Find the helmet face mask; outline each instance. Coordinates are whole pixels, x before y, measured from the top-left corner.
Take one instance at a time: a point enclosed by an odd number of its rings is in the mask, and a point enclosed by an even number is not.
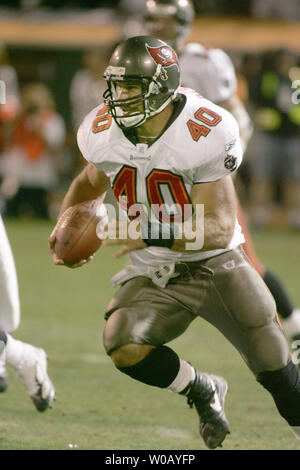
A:
[[[112,115],[118,126],[123,129],[140,126],[148,119],[162,111],[176,97],[180,79],[179,67],[176,53],[164,42],[148,36],[138,36],[123,42],[117,47],[104,74],[108,87],[104,95],[104,101],[108,106]]]
[[[129,127],[135,127],[142,124],[146,119],[146,108],[145,101],[149,85],[146,79],[139,80],[135,78],[126,77],[124,80],[115,80],[112,76],[107,80],[108,88],[104,94],[104,100],[109,106],[112,116],[120,127],[128,128]]]

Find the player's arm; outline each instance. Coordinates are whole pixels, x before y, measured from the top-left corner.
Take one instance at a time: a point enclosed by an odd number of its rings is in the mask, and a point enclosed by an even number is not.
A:
[[[193,238],[187,237],[184,229],[181,238],[175,239],[171,249],[177,251],[189,251],[193,249],[190,244],[193,244],[195,250],[200,251],[205,251],[226,248],[231,240],[235,228],[236,212],[236,203],[235,192],[231,176],[227,176],[217,181],[198,184],[194,184],[192,189],[191,196],[194,212],[192,223],[193,233],[195,234]],[[196,219],[202,211],[197,211],[197,205],[203,205],[204,213],[204,217],[203,221],[197,221]],[[200,249],[197,249],[197,239],[202,241]],[[201,231],[204,229],[204,233],[199,233],[199,227]]]
[[[108,177],[103,172],[99,172],[92,164],[88,164],[77,177],[72,182],[64,198],[60,209],[58,218],[64,213],[67,208],[74,205],[88,200],[92,200],[97,198],[104,194],[110,185]],[[57,265],[61,265],[65,264],[63,260],[59,259],[55,253],[56,231],[56,226],[48,239],[48,245],[50,253],[54,263]],[[92,259],[90,256],[87,260],[83,260],[71,266],[73,268],[79,267]]]
[[[63,200],[59,213],[59,218],[67,208],[81,202],[95,199],[99,197],[105,193],[110,186],[109,180],[105,173],[97,170],[92,164],[88,163],[78,176],[74,179],[69,188]]]
[[[139,237],[132,239],[118,238],[118,234],[113,240],[104,240],[103,245],[119,245],[123,243],[124,247],[113,255],[116,258],[134,250],[142,249],[148,246],[161,246],[168,247],[175,251],[205,251],[226,248],[231,240],[234,231],[236,215],[236,201],[235,192],[231,176],[227,176],[217,181],[198,184],[194,184],[192,189],[191,198],[194,209],[194,214],[192,218],[192,229],[193,237],[191,237],[190,225],[187,231],[184,223],[179,237],[175,236],[176,230],[176,226],[171,225],[169,228],[170,238],[162,243],[156,237],[152,239],[148,234],[147,239],[143,238],[143,230],[135,220],[128,224],[137,224],[137,230]],[[157,221],[153,231],[147,232],[156,234],[165,230],[167,224]],[[204,220],[196,220],[198,212],[197,205],[203,205],[204,209]],[[200,233],[198,230],[200,226]]]
[[[240,139],[244,150],[245,150],[253,132],[253,128],[250,117],[243,103],[240,99],[237,94],[235,94],[225,101],[217,104],[224,108],[228,111],[234,116],[238,123],[239,127]]]

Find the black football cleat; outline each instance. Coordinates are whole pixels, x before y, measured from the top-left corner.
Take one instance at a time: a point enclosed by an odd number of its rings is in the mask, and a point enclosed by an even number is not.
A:
[[[230,433],[229,428],[229,424],[226,418],[224,408],[225,397],[227,392],[227,382],[221,377],[196,371],[196,376],[187,394],[188,403],[192,409],[194,404],[200,419],[200,433],[207,447],[211,449],[222,447],[222,443],[226,437],[226,435]]]

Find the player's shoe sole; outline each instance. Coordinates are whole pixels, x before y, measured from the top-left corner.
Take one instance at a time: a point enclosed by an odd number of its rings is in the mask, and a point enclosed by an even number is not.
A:
[[[227,383],[223,378],[208,374],[202,374],[196,371],[196,379],[188,395],[188,402],[190,406],[195,405],[200,421],[200,433],[207,447],[211,449],[221,447],[224,440],[229,432],[229,424],[225,415],[224,405],[228,388]]]
[[[221,410],[214,415],[214,410],[211,414],[211,416],[206,422],[200,423],[200,433],[203,439],[206,444],[210,449],[214,449],[218,447],[222,447],[222,444],[228,434],[230,434],[229,428],[229,424],[226,418],[224,408],[225,402],[225,398],[228,390],[228,386],[225,380],[219,377],[213,377],[215,384],[216,389],[215,392],[215,396],[213,399],[214,403],[210,403],[210,408],[214,408],[216,401],[219,401],[220,406],[215,406]]]

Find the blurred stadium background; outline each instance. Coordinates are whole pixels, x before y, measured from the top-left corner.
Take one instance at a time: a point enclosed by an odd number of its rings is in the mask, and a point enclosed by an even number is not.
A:
[[[196,16],[188,41],[195,41],[221,48],[228,52],[235,65],[239,81],[238,93],[245,104],[253,120],[256,132],[251,141],[239,174],[241,199],[248,210],[251,223],[256,226],[277,225],[300,228],[300,163],[290,170],[293,174],[292,180],[286,169],[290,164],[278,165],[277,160],[288,161],[287,152],[299,153],[299,138],[300,118],[299,103],[292,103],[292,94],[299,102],[300,58],[300,6],[298,0],[269,0],[264,2],[248,0],[242,2],[223,0],[218,1],[194,0]],[[65,132],[61,129],[62,141],[54,143],[60,146],[62,152],[58,162],[53,162],[53,181],[44,182],[44,186],[52,189],[51,194],[47,191],[50,217],[55,215],[55,198],[65,186],[81,164],[76,148],[75,135],[80,120],[99,100],[105,85],[99,78],[114,46],[122,39],[143,32],[142,22],[144,7],[144,0],[78,1],[17,0],[4,2],[0,1],[0,64],[0,80],[8,64],[14,69],[20,92],[31,84],[42,83],[45,89],[31,91],[36,97],[49,91],[59,116],[64,120]],[[279,168],[274,175],[265,176],[271,171],[264,169],[264,179],[259,178],[261,170],[254,155],[272,153],[279,143],[281,155],[274,155],[273,160]],[[17,188],[9,179],[2,187],[2,208],[16,194]],[[10,214],[33,212],[31,208],[17,199],[10,202],[6,211]],[[3,179],[7,173],[7,167],[2,163],[0,170]],[[279,141],[273,138],[275,133],[280,137]],[[287,180],[282,176],[287,172]]]
[[[21,386],[11,374],[9,391],[0,397],[2,411],[0,449],[202,449],[203,445],[198,438],[196,418],[178,397],[134,383],[115,373],[101,346],[102,313],[113,291],[108,284],[109,279],[122,265],[123,261],[111,261],[111,249],[100,251],[92,264],[76,272],[53,267],[47,250],[47,238],[52,228],[62,196],[72,178],[83,164],[76,147],[76,130],[83,115],[95,106],[105,85],[100,78],[111,51],[122,38],[142,33],[143,0],[88,0],[84,1],[0,0],[0,80],[11,80],[6,109],[0,105],[0,206],[14,253],[19,279],[22,308],[22,322],[16,336],[45,348],[50,356],[49,370],[57,389],[58,400],[54,410],[40,416],[34,411]],[[286,284],[295,303],[299,305],[300,213],[300,91],[300,6],[299,0],[272,1],[194,0],[196,17],[189,39],[224,49],[234,61],[238,77],[238,93],[253,119],[254,134],[238,177],[238,187],[258,252],[263,262],[279,274]],[[279,418],[269,397],[259,388],[235,351],[208,325],[198,322],[175,345],[178,353],[199,367],[224,375],[228,379],[230,389],[227,408],[233,431],[225,448],[236,449],[298,449],[297,445],[283,421]],[[252,171],[251,155],[269,151],[270,142],[276,135],[281,137],[280,151],[284,167],[288,165],[286,153],[291,141],[298,156],[292,178],[283,179],[281,171],[269,181],[258,181]],[[55,151],[45,167],[39,167],[39,145],[28,148],[29,164],[20,170],[18,155],[7,150],[10,139],[24,139],[26,147],[37,127],[44,125],[49,115],[56,117],[50,136]],[[27,136],[21,126],[16,134],[15,117],[24,111],[41,116],[31,120]],[[292,102],[293,92],[299,100]],[[51,178],[44,178],[45,171]]]

